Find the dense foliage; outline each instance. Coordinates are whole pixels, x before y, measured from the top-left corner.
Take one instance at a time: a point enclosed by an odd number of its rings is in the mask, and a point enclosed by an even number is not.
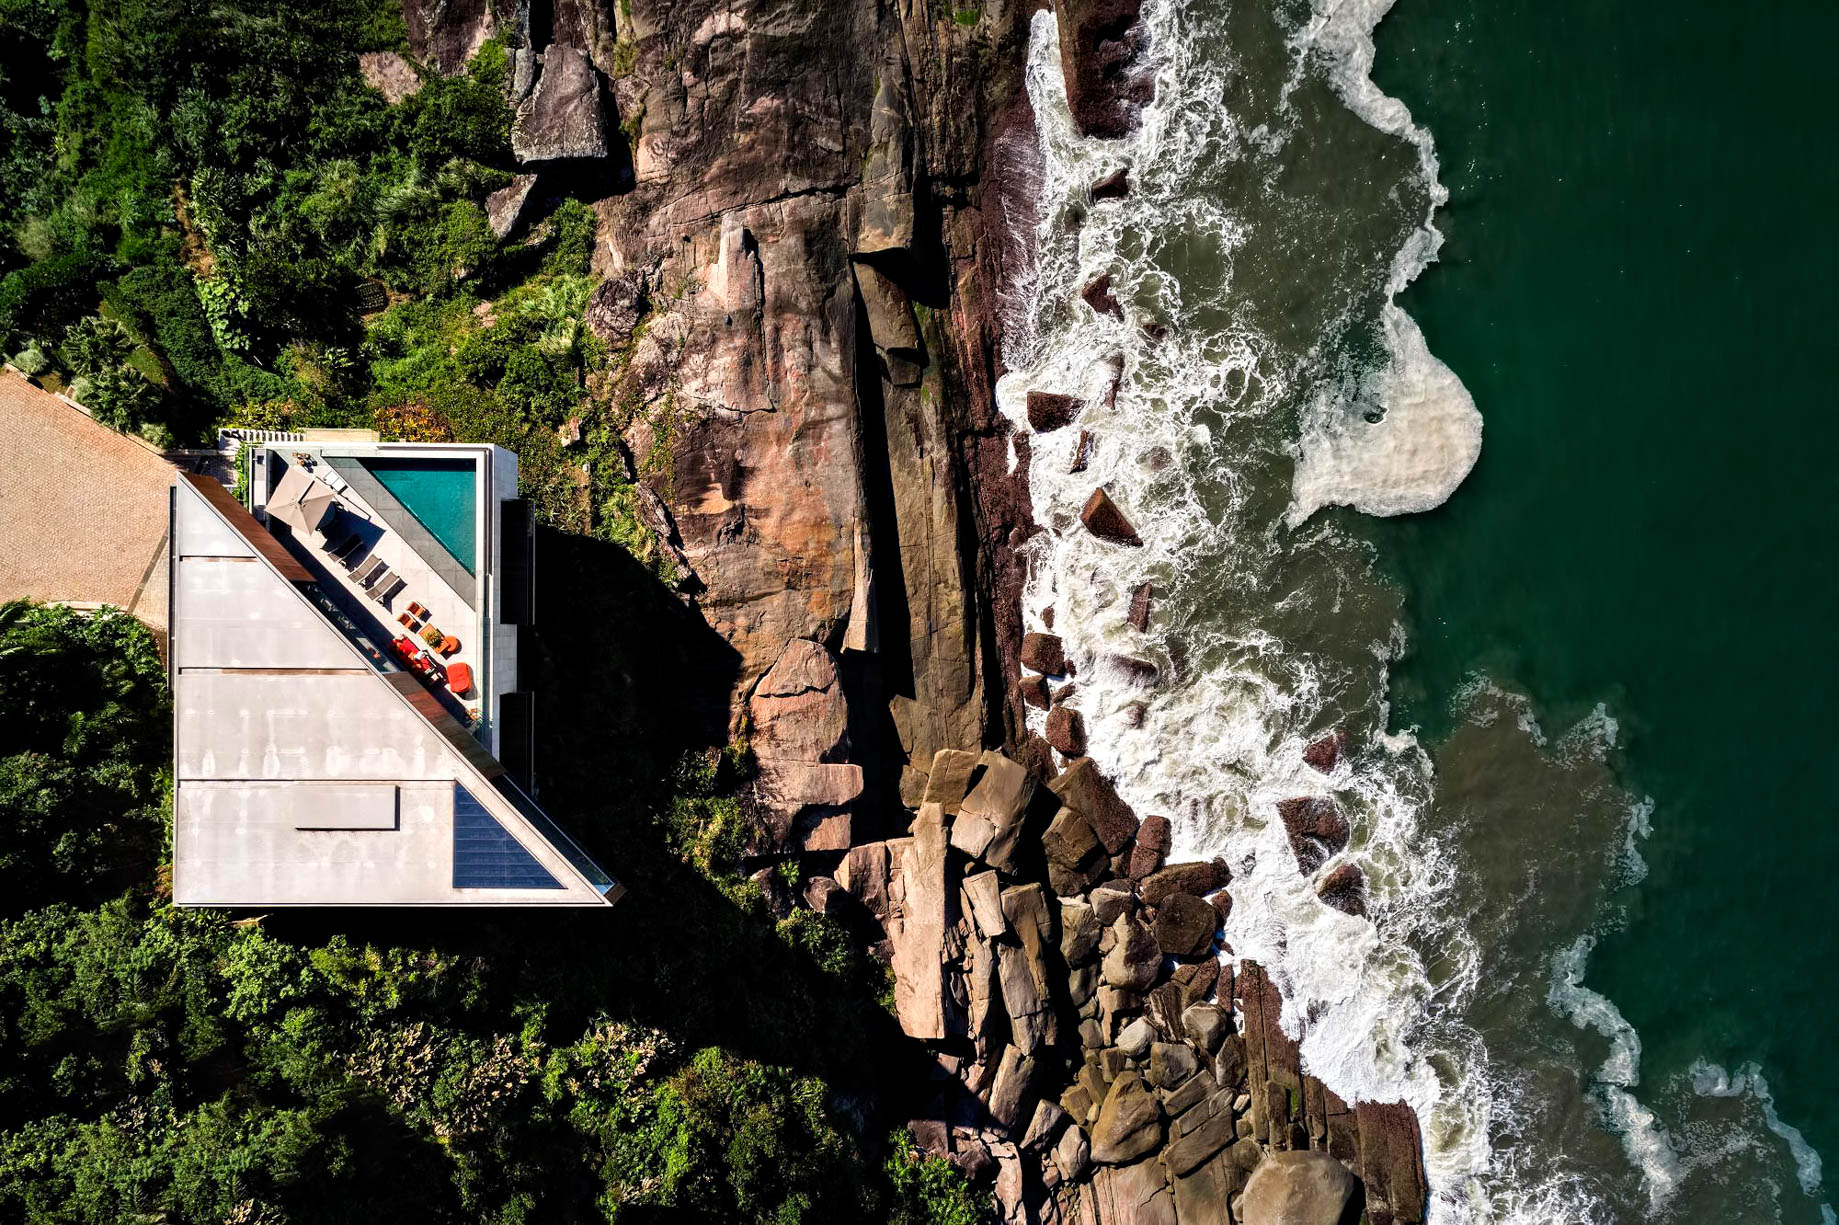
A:
[[[164,674],[149,632],[129,617],[14,604],[0,616],[0,819],[8,831],[0,891],[0,1218],[57,1221],[479,1221],[620,1220],[645,1205],[692,1210],[704,1219],[785,1222],[880,1219],[959,1225],[978,1219],[973,1198],[950,1168],[864,1142],[867,1105],[841,1097],[827,1076],[855,1077],[877,1038],[863,961],[810,934],[818,915],[775,928],[753,889],[723,865],[737,810],[724,792],[739,755],[694,758],[667,780],[613,853],[644,862],[647,828],[657,855],[647,885],[672,896],[634,895],[608,916],[243,918],[167,906],[162,884],[170,721]],[[699,888],[667,879],[671,860]]]
[[[104,421],[166,445],[206,443],[215,425],[376,427],[391,437],[496,441],[519,449],[528,490],[551,522],[619,541],[657,561],[646,533],[636,530],[628,467],[588,390],[593,373],[616,360],[581,326],[597,217],[583,201],[542,199],[522,230],[497,239],[482,204],[512,177],[506,50],[492,41],[455,77],[426,70],[419,90],[392,106],[362,79],[356,52],[408,49],[395,0],[308,0],[284,6],[168,0],[0,0],[0,338],[0,353],[53,389],[66,390]],[[557,429],[578,416],[586,439],[566,460]]]

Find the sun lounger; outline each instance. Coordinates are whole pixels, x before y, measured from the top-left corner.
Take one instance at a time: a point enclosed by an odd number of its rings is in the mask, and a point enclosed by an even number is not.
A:
[[[390,571],[387,563],[381,559],[373,557],[369,563],[356,574],[356,580],[359,586],[367,591],[371,589],[378,579]]]
[[[336,546],[327,550],[330,556],[335,560],[342,560],[349,555],[355,555],[358,547],[362,542],[362,536],[355,532],[351,532]]]
[[[385,604],[406,586],[406,581],[391,571],[385,575],[371,592],[370,598],[380,604]]]

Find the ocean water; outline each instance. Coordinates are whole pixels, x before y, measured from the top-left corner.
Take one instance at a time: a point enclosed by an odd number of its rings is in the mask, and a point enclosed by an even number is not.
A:
[[[1028,72],[1044,160],[1035,299],[1010,332],[998,402],[1021,428],[1029,389],[1079,392],[1088,404],[1077,426],[1034,439],[1029,475],[1039,519],[1025,612],[1065,636],[1094,752],[1138,810],[1172,818],[1178,855],[1224,854],[1235,870],[1228,943],[1271,968],[1309,1067],[1347,1098],[1410,1101],[1424,1125],[1436,1221],[1830,1220],[1819,1156],[1832,1115],[1819,1007],[1832,958],[1814,914],[1822,899],[1818,649],[1806,636],[1832,587],[1816,540],[1825,453],[1773,427],[1784,414],[1824,441],[1830,392],[1776,375],[1816,367],[1833,282],[1774,252],[1768,267],[1806,281],[1807,316],[1777,310],[1744,256],[1725,250],[1680,275],[1680,239],[1716,249],[1773,156],[1749,148],[1782,87],[1765,66],[1795,23],[1768,25],[1750,58],[1733,53],[1748,16],[1692,32],[1691,14],[1585,4],[1504,7],[1468,0],[1309,4],[1274,0],[1154,0],[1144,11],[1159,88],[1137,134],[1118,142],[1085,141],[1066,118],[1051,14],[1037,14]],[[1290,795],[1331,795],[1349,816],[1370,895],[1364,920],[1323,907],[1291,854],[1273,806]],[[1076,517],[1095,484],[1108,489],[1145,538],[1139,550],[1093,540]],[[1352,751],[1328,778],[1302,763],[1303,746],[1330,726],[1349,731]],[[1110,273],[1127,318],[1097,317],[1077,295],[1097,274]],[[1129,198],[1091,203],[1086,187],[1121,164],[1132,169]],[[1145,579],[1157,586],[1150,632],[1128,627],[1129,592]],[[1779,206],[1809,239],[1825,195]],[[1097,439],[1085,471],[1069,471],[1081,427]],[[1754,259],[1772,237],[1737,226],[1736,242]],[[1810,141],[1793,164],[1830,179]],[[1706,83],[1735,66],[1766,84]],[[1701,196],[1716,189],[1727,210],[1714,225]]]

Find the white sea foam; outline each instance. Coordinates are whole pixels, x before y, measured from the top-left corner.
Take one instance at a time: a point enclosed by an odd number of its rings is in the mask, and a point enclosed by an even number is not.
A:
[[[1580,1028],[1593,1029],[1609,1041],[1611,1050],[1595,1074],[1595,1092],[1609,1128],[1621,1136],[1625,1151],[1644,1177],[1653,1211],[1665,1206],[1677,1189],[1684,1172],[1678,1151],[1654,1112],[1638,1100],[1632,1091],[1639,1084],[1641,1045],[1638,1033],[1610,999],[1582,984],[1587,961],[1595,940],[1587,934],[1554,956],[1548,1003]]]
[[[1454,493],[1479,459],[1483,419],[1461,379],[1431,353],[1417,325],[1395,302],[1387,301],[1381,322],[1390,362],[1369,376],[1362,395],[1351,400],[1336,391],[1315,398],[1300,439],[1288,519],[1296,524],[1328,505],[1349,505],[1364,513],[1386,516],[1422,512],[1442,504]],[[1404,103],[1383,93],[1370,77],[1375,51],[1373,33],[1394,0],[1313,0],[1311,19],[1295,34],[1298,79],[1308,58],[1319,57],[1329,66],[1331,80],[1348,107],[1372,126],[1410,142],[1418,152],[1421,180],[1428,188],[1429,204],[1421,227],[1393,258],[1387,285],[1388,298],[1397,295],[1435,259],[1443,239],[1433,222],[1434,211],[1447,201],[1430,132],[1415,123]]]
[[[1719,1065],[1702,1060],[1695,1062],[1689,1071],[1694,1091],[1704,1097],[1730,1097],[1749,1096],[1757,1103],[1768,1129],[1786,1143],[1796,1168],[1797,1180],[1807,1197],[1818,1199],[1823,1192],[1823,1160],[1806,1140],[1800,1130],[1782,1121],[1767,1083],[1757,1063],[1744,1064],[1734,1075]],[[1822,1202],[1821,1211],[1828,1222],[1834,1219],[1834,1209]]]

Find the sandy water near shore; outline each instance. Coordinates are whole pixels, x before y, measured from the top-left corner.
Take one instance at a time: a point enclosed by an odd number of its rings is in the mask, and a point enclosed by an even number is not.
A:
[[[1097,755],[1138,810],[1172,817],[1179,854],[1224,854],[1236,870],[1229,943],[1272,968],[1310,1068],[1346,1097],[1410,1101],[1424,1122],[1436,1220],[1637,1220],[1672,1213],[1691,1170],[1716,1170],[1716,1190],[1695,1191],[1693,1219],[1773,1219],[1802,1176],[1757,1073],[1700,1066],[1684,1092],[1705,1160],[1666,1167],[1673,1134],[1658,1117],[1681,1102],[1640,1082],[1639,1036],[1587,977],[1592,944],[1647,869],[1641,853],[1652,810],[1612,772],[1620,729],[1609,707],[1581,706],[1552,731],[1514,689],[1463,673],[1434,699],[1445,716],[1424,744],[1392,709],[1392,670],[1408,641],[1406,593],[1362,516],[1313,506],[1343,500],[1378,511],[1425,507],[1449,495],[1472,465],[1478,421],[1458,373],[1435,359],[1393,297],[1435,254],[1439,235],[1426,223],[1442,196],[1434,143],[1366,79],[1380,6],[1326,9],[1212,1],[1145,9],[1159,75],[1157,100],[1135,136],[1110,144],[1080,139],[1066,118],[1050,16],[1038,16],[1029,74],[1046,164],[1035,333],[1015,339],[999,401],[1019,425],[1028,389],[1079,392],[1089,404],[1078,426],[1035,439],[1030,479],[1040,521],[1026,612],[1037,627],[1049,606],[1078,666],[1077,697]],[[1370,922],[1323,908],[1299,873],[1271,809],[1279,798],[1332,793],[1356,830],[1348,855],[1372,881]],[[1078,528],[1077,511],[1095,484],[1107,486],[1146,538],[1142,550],[1102,544]],[[1352,757],[1325,780],[1300,760],[1310,736],[1337,724],[1353,733]],[[1099,273],[1113,276],[1127,319],[1097,317],[1076,296]],[[1145,636],[1124,623],[1131,589],[1146,578],[1157,583],[1155,623]],[[1128,163],[1134,190],[1125,201],[1088,202],[1086,185]],[[1068,472],[1080,426],[1100,439],[1086,472]],[[1120,654],[1153,661],[1161,681],[1146,688]],[[1114,354],[1126,372],[1115,407],[1103,406]],[[1172,329],[1158,340],[1140,326],[1153,319]]]

